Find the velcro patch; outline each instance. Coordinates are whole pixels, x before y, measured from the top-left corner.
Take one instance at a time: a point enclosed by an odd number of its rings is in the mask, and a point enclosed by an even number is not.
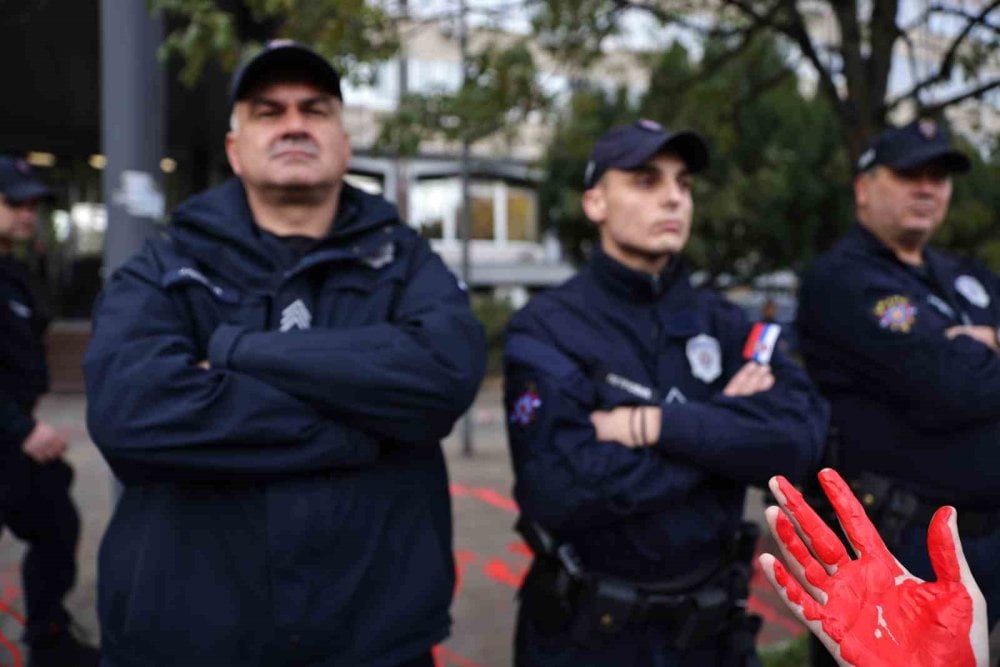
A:
[[[877,319],[880,328],[899,333],[909,333],[916,320],[917,310],[916,306],[912,304],[909,298],[903,295],[892,295],[878,301],[873,308],[873,312]]]
[[[510,418],[511,423],[522,427],[526,427],[533,422],[538,410],[542,407],[542,402],[533,383],[529,383],[524,391],[515,401],[511,409]]]

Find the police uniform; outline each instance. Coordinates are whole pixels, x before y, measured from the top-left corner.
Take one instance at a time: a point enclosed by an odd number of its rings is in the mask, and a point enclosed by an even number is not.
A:
[[[753,665],[752,624],[742,613],[752,540],[739,540],[746,484],[761,484],[778,472],[800,480],[816,463],[826,430],[827,408],[801,370],[778,352],[773,358],[774,388],[748,397],[725,397],[721,390],[744,364],[743,349],[751,328],[737,307],[709,292],[692,288],[682,260],[676,256],[658,276],[630,270],[598,249],[577,277],[537,297],[511,319],[505,347],[505,399],[522,525],[539,527],[549,546],[530,539],[537,555],[521,594],[516,645],[518,665]],[[660,405],[663,411],[660,439],[652,446],[630,450],[617,442],[598,441],[589,414],[623,405]]]
[[[1000,280],[978,264],[927,248],[922,268],[906,265],[864,227],[857,225],[808,272],[803,282],[799,315],[802,350],[810,373],[832,405],[832,422],[839,432],[836,466],[855,487],[894,554],[917,577],[934,580],[926,549],[926,530],[933,511],[944,504],[956,505],[963,549],[986,599],[991,627],[1000,614],[1000,472],[1000,355],[965,335],[946,339],[944,329],[961,324],[1000,326]]]
[[[234,178],[181,204],[164,233],[112,276],[96,307],[93,338],[83,364],[88,391],[88,424],[95,442],[125,488],[102,544],[99,562],[99,603],[104,657],[107,667],[139,665],[303,665],[335,667],[416,667],[432,663],[430,649],[448,635],[454,578],[451,514],[444,458],[440,443],[472,401],[485,368],[485,337],[461,286],[430,247],[385,199],[342,184],[335,218],[323,238],[272,235],[256,224],[244,182]],[[286,42],[268,46],[244,71],[284,65],[283,72],[300,72],[311,62],[336,83],[336,72],[316,53]]]
[[[37,424],[32,415],[38,399],[49,390],[49,380],[43,339],[49,318],[35,299],[30,287],[27,267],[11,255],[0,254],[0,524],[26,543],[27,551],[22,562],[22,580],[26,611],[23,641],[32,647],[30,665],[55,664],[97,664],[91,649],[80,644],[69,634],[70,617],[63,605],[63,599],[73,586],[76,574],[76,550],[81,522],[69,494],[73,471],[62,459],[37,463],[22,451],[22,446]],[[0,156],[0,193],[9,204],[49,196],[49,189],[38,181],[24,161]],[[51,662],[40,656],[42,652],[57,654]]]

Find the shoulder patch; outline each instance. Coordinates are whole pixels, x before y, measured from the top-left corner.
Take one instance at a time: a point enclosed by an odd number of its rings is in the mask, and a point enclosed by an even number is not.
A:
[[[513,404],[509,418],[511,423],[521,427],[525,427],[532,423],[536,417],[537,411],[541,408],[542,403],[534,383],[529,382],[526,386],[525,390],[520,394]]]
[[[909,333],[916,320],[917,310],[916,306],[912,304],[909,298],[903,295],[892,295],[878,301],[873,308],[873,312],[881,328],[900,333]]]
[[[967,273],[956,278],[954,285],[956,290],[970,303],[975,306],[981,308],[985,308],[989,306],[990,302],[990,296],[980,281]]]

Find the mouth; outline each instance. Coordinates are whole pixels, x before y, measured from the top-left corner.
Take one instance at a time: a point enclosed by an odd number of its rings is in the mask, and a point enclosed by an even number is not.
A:
[[[654,231],[662,233],[680,233],[683,229],[683,225],[680,221],[670,220],[665,221],[660,221],[654,224]]]

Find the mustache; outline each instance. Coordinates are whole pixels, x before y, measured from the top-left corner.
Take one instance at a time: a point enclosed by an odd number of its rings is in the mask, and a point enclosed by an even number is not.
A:
[[[286,151],[294,151],[303,152],[311,156],[317,156],[319,153],[319,146],[311,138],[305,137],[289,137],[280,139],[274,144],[271,147],[268,154],[269,157],[274,157]]]

